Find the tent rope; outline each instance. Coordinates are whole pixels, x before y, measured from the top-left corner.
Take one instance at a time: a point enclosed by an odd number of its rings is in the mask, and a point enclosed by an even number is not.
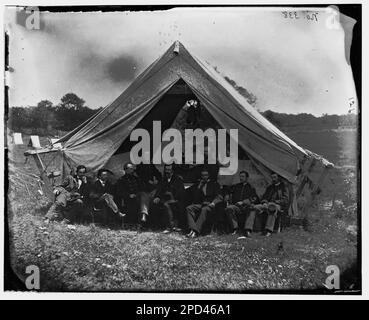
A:
[[[43,173],[46,173],[47,175],[47,171],[46,171],[50,164],[54,161],[58,154],[57,152],[47,164],[46,166],[45,164],[45,167],[43,171]]]

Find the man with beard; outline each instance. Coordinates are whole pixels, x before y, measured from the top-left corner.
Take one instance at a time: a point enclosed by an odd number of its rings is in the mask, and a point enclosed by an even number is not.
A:
[[[129,162],[124,165],[125,174],[117,181],[116,186],[116,197],[123,207],[127,209],[128,214],[128,218],[134,223],[138,222],[142,224],[146,223],[149,212],[149,196],[144,190],[144,185],[143,181],[139,178],[135,171],[135,166]]]
[[[278,174],[274,173],[271,176],[272,182],[267,188],[264,194],[261,199],[261,204],[254,206],[259,210],[267,214],[267,218],[265,226],[265,235],[270,236],[273,232],[275,226],[275,222],[278,215],[283,217],[288,214],[289,197],[289,193],[288,189],[281,179]]]
[[[209,170],[204,167],[201,171],[201,178],[199,182],[191,187],[192,189],[192,204],[186,207],[186,213],[188,222],[188,226],[190,231],[187,235],[188,238],[194,238],[198,236],[201,232],[204,224],[211,215],[214,214],[215,206],[223,200],[221,193],[220,187],[217,181],[211,180],[209,177]]]
[[[153,202],[154,206],[163,213],[164,213],[164,217],[166,226],[164,233],[169,233],[173,231],[181,231],[179,226],[183,224],[183,212],[184,190],[185,192],[183,181],[178,175],[174,174],[173,164],[164,164],[164,176],[161,182],[158,187],[157,191],[154,197]]]
[[[232,187],[229,197],[229,203],[225,209],[225,213],[232,229],[233,234],[236,234],[238,232],[245,233],[245,237],[250,237],[252,231],[256,213],[254,205],[257,204],[259,199],[256,193],[255,188],[250,185],[248,181],[249,175],[247,171],[241,171],[239,175],[240,179],[240,183],[237,184]],[[243,224],[241,228],[240,227],[241,222]]]

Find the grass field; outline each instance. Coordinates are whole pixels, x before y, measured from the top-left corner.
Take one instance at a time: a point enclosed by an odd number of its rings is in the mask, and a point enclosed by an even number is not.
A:
[[[19,170],[23,173],[37,173],[32,160],[25,164],[22,155],[26,147],[20,145],[10,153],[10,163],[9,222],[12,266],[20,278],[24,280],[26,266],[35,265],[40,268],[41,291],[210,291],[249,292],[253,290],[309,290],[324,289],[326,266],[337,265],[341,272],[341,288],[347,290],[359,288],[360,283],[357,270],[357,240],[356,171],[350,149],[342,148],[342,138],[337,138],[336,151],[333,155],[332,141],[327,138],[325,150],[329,151],[335,159],[342,160],[342,167],[334,171],[335,191],[329,190],[321,195],[310,211],[310,225],[305,228],[293,226],[269,238],[257,234],[251,239],[237,241],[236,236],[211,234],[200,238],[189,240],[179,233],[164,235],[158,232],[141,232],[126,230],[115,230],[89,225],[69,225],[55,222],[46,224],[43,217],[50,204],[46,198],[37,192],[37,184],[33,177],[23,176],[24,184],[20,183],[19,178],[12,180]],[[331,208],[333,192],[335,195],[335,207]],[[312,143],[313,139],[299,137]],[[319,152],[313,148],[302,144],[315,152]]]

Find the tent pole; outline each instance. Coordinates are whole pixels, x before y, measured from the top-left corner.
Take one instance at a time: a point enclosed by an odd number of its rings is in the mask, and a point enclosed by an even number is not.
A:
[[[305,186],[308,181],[308,179],[306,175],[304,175],[304,179],[303,177],[302,181],[298,187],[296,193],[296,198],[300,197],[301,194]]]
[[[317,160],[314,158],[313,158],[305,174],[304,173],[304,177],[297,189],[296,194],[296,198],[298,198],[301,194],[305,186],[308,181],[308,175],[312,170],[315,165]]]
[[[42,161],[38,153],[33,153],[32,155],[38,168],[40,172],[40,176],[42,180],[44,183],[44,190],[47,197],[51,200],[53,200],[53,189],[49,179],[46,173],[46,171]]]
[[[62,151],[60,151],[61,158],[60,167],[60,171],[62,179],[63,179],[64,175],[65,177],[64,172],[64,152]]]

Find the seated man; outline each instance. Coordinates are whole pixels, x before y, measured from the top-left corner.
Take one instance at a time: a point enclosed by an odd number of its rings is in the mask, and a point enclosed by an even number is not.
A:
[[[255,218],[255,213],[254,204],[258,203],[259,199],[254,188],[248,183],[248,179],[249,175],[247,171],[241,171],[239,175],[241,182],[231,187],[231,191],[229,195],[228,205],[225,210],[225,213],[230,224],[231,225],[233,234],[236,234],[239,230],[241,233],[245,232],[245,237],[250,237],[252,231]],[[241,228],[240,225],[241,221],[245,224]]]
[[[192,187],[192,204],[186,207],[186,213],[188,221],[188,225],[190,230],[186,237],[193,238],[197,237],[200,233],[202,229],[204,223],[208,218],[214,211],[215,206],[223,200],[219,184],[216,181],[209,179],[209,172],[207,168],[203,168],[201,171],[201,178],[199,182]]]
[[[146,223],[149,210],[149,196],[144,190],[144,185],[141,179],[136,174],[134,165],[131,163],[126,163],[124,166],[125,175],[118,180],[116,184],[116,196],[119,200],[122,206],[127,207],[129,218],[136,223],[139,219],[138,215],[140,215],[140,223]]]
[[[273,182],[267,188],[264,194],[261,199],[261,204],[254,207],[261,212],[265,212],[267,214],[267,218],[265,226],[265,235],[270,236],[274,230],[275,222],[278,214],[283,215],[288,214],[289,194],[288,189],[277,174],[273,173],[271,176]]]
[[[144,191],[152,196],[154,195],[161,181],[162,176],[158,169],[156,168],[154,164],[145,164],[141,163],[136,166],[136,172],[137,176],[142,180],[143,186]]]
[[[179,225],[183,220],[181,216],[183,215],[184,187],[182,179],[173,172],[173,164],[164,164],[164,177],[159,185],[157,190],[154,196],[153,203],[160,211],[164,213],[165,223],[167,227],[163,233],[169,233],[173,231],[180,231]]]
[[[204,164],[185,164],[185,154],[183,154],[183,164],[181,165],[175,166],[174,170],[176,174],[182,177],[185,183],[186,182],[194,183],[198,182],[198,178],[201,174],[201,170],[203,169]],[[207,164],[207,169],[209,173],[209,178],[214,181],[217,181],[218,176],[220,167],[221,166],[219,162],[214,163],[216,164]],[[204,149],[204,163],[208,163],[208,149],[205,144]]]
[[[107,220],[108,214],[112,212],[116,217],[124,218],[125,214],[121,213],[113,198],[114,190],[113,186],[109,180],[109,171],[106,169],[100,169],[97,174],[97,179],[91,188],[90,197],[92,199],[93,205],[95,210],[104,210],[104,216]]]
[[[88,202],[89,192],[91,185],[86,176],[87,168],[83,165],[79,165],[76,169],[76,174],[66,176],[62,183],[54,188],[55,202],[49,210],[46,216],[47,219],[52,220],[62,219],[64,218],[71,222],[80,222],[87,214],[86,202]]]
[[[161,174],[154,164],[148,164],[140,163],[135,167],[135,171],[137,175],[141,181],[143,190],[142,189],[141,197],[143,201],[141,212],[142,211],[141,222],[146,224],[148,215],[150,203],[154,197],[162,178]]]

